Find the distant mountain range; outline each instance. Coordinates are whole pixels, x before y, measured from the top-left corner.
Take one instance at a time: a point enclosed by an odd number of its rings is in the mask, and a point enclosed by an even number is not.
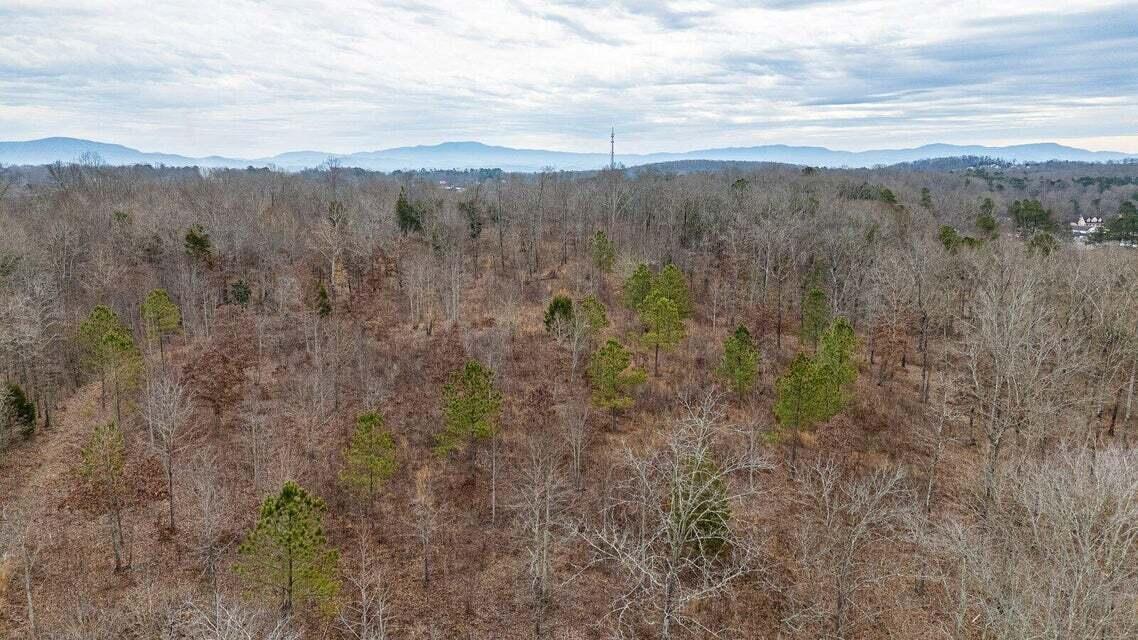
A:
[[[54,137],[28,141],[0,142],[0,164],[33,165],[77,161],[84,157],[96,158],[109,165],[141,164],[219,168],[274,167],[285,170],[300,170],[318,166],[331,158],[337,158],[342,166],[389,172],[394,170],[499,168],[507,171],[534,172],[549,167],[560,170],[595,170],[609,165],[608,153],[580,153],[492,146],[476,142],[447,142],[435,145],[404,147],[344,154],[335,154],[316,151],[295,151],[264,158],[245,159],[214,156],[196,158],[172,154],[147,152],[120,145],[73,138]],[[867,167],[945,157],[984,156],[1015,162],[1042,162],[1052,160],[1095,162],[1138,159],[1138,155],[1104,151],[1091,151],[1050,143],[994,147],[973,145],[931,144],[909,149],[887,149],[852,152],[809,146],[769,145],[704,149],[678,153],[618,154],[615,161],[628,167],[667,162],[699,160],[782,163],[823,167]]]

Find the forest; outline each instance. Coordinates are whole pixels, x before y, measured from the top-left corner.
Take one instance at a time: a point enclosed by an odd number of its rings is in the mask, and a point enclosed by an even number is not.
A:
[[[309,172],[109,166],[95,161],[0,169],[0,634],[13,639],[348,639],[1015,638],[1138,638],[1138,406],[1138,164],[1017,164],[974,158],[866,169],[730,164],[519,174],[496,171],[374,173],[330,163]],[[1069,225],[1083,216],[1104,221],[1083,240]]]

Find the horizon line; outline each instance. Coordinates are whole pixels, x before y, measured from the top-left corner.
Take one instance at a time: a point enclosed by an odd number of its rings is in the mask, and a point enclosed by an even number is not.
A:
[[[202,159],[217,158],[231,160],[269,160],[282,155],[301,153],[320,154],[332,158],[402,149],[430,148],[453,144],[472,144],[515,151],[529,151],[564,154],[609,156],[608,148],[602,151],[581,151],[490,143],[471,139],[459,140],[453,139],[430,143],[419,143],[377,148],[367,148],[344,152],[327,151],[316,148],[291,149],[268,155],[234,156],[221,153],[207,153],[203,155],[164,150],[147,150],[118,142],[65,135],[50,135],[42,137],[19,140],[0,140],[0,144],[23,144],[56,140],[65,140],[118,146],[139,153],[178,156],[189,159]],[[640,157],[658,155],[681,155],[709,151],[782,147],[804,149],[817,149],[837,153],[860,154],[864,153],[915,150],[936,146],[959,147],[979,147],[998,149],[1051,145],[1094,154],[1115,154],[1132,158],[1138,157],[1138,153],[1113,149],[1090,149],[1056,141],[1062,138],[1004,144],[989,142],[956,143],[935,141],[908,146],[886,146],[861,149],[847,149],[831,147],[820,144],[798,144],[783,142],[767,142],[713,147],[691,148],[680,151],[617,152],[615,156]]]

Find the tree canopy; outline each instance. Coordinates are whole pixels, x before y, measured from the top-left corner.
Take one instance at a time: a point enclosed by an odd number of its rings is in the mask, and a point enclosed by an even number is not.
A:
[[[721,363],[717,370],[718,374],[726,380],[731,390],[739,396],[746,394],[753,386],[758,374],[759,354],[748,330],[743,326],[739,326],[724,342],[724,351]]]
[[[495,434],[502,401],[501,392],[493,385],[493,371],[473,359],[452,374],[450,381],[444,386],[443,397],[444,429],[437,437],[436,450],[441,456],[465,447],[478,440],[489,438]]]
[[[294,481],[284,482],[279,494],[267,497],[262,504],[259,517],[253,529],[239,546],[237,571],[249,584],[251,590],[280,598],[281,610],[287,615],[298,602],[315,604],[324,612],[333,612],[339,587],[337,576],[338,552],[329,545],[323,529],[324,501],[311,495]]]

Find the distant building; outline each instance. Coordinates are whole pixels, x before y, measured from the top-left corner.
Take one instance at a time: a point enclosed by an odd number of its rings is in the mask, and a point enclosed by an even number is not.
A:
[[[1078,242],[1086,243],[1088,236],[1102,227],[1103,219],[1096,217],[1085,218],[1081,215],[1077,221],[1069,223],[1072,235]]]

